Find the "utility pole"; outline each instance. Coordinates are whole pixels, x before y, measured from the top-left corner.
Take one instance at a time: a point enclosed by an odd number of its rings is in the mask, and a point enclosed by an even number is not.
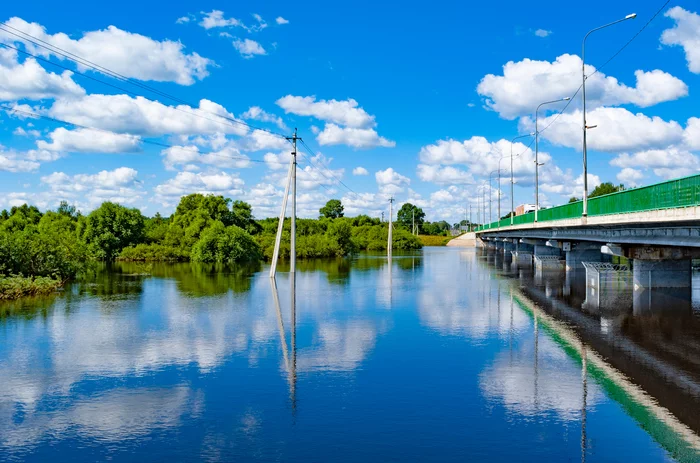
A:
[[[413,209],[412,212],[412,235],[415,235],[415,209]]]
[[[393,205],[394,199],[392,196],[389,200],[390,206],[389,220],[388,239],[388,248],[387,246],[388,253],[388,257],[392,257],[392,234],[393,222],[392,224],[393,216]]]
[[[469,205],[469,212],[467,224],[468,226],[468,231],[471,232],[472,224],[472,215],[471,202]]]
[[[286,213],[286,209],[289,192],[291,185],[292,195],[291,232],[290,251],[290,272],[295,274],[296,246],[296,192],[297,140],[303,140],[297,136],[297,129],[295,128],[293,137],[286,137],[286,139],[292,141],[293,149],[287,178],[287,182],[280,215],[270,272],[270,277],[274,278],[276,274],[276,268],[278,259],[284,220]]]
[[[381,217],[381,222],[384,222],[384,213],[382,210]]]

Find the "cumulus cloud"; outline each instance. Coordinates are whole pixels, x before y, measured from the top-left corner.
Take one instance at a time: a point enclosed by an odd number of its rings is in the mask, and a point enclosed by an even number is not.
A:
[[[110,171],[106,170],[101,171],[96,174],[80,174],[70,175],[63,172],[55,172],[49,175],[41,177],[41,182],[49,187],[53,202],[56,203],[61,200],[68,200],[78,205],[84,205],[86,209],[91,209],[105,201],[110,201],[125,204],[135,204],[141,201],[143,193],[141,182],[137,180],[138,173],[135,169],[127,167],[121,167]]]
[[[289,21],[286,19],[280,16],[276,18],[276,23],[279,25],[289,24]]]
[[[250,161],[248,157],[233,147],[228,146],[220,150],[206,153],[201,153],[197,146],[189,145],[191,146],[173,146],[162,151],[163,162],[167,170],[174,170],[178,165],[189,171],[197,170],[199,164],[215,166],[221,168],[243,168],[250,167]]]
[[[589,149],[614,152],[664,148],[682,141],[684,135],[684,131],[680,124],[674,121],[666,121],[656,116],[650,117],[642,113],[635,114],[624,108],[611,108],[601,107],[591,111],[587,111],[587,122],[589,126],[598,126],[588,130],[587,141]],[[582,115],[580,110],[562,114],[557,120],[556,124],[551,125],[541,136],[556,144],[570,148],[581,149],[581,125]],[[523,129],[534,128],[534,122],[530,119],[521,119],[520,124]],[[543,127],[547,127],[556,115],[539,119]]]
[[[74,130],[68,130],[62,127],[56,129],[49,134],[51,142],[41,140],[37,141],[38,148],[52,151],[75,152],[106,153],[131,153],[141,151],[140,138],[132,135],[109,132],[85,128],[81,128]]]
[[[419,164],[417,168],[417,174],[420,179],[427,182],[431,182],[440,185],[467,184],[471,184],[475,182],[472,174],[463,170],[458,169],[452,166],[443,166],[435,165]]]
[[[159,203],[165,206],[170,206],[176,204],[182,196],[193,193],[212,194],[222,194],[232,196],[240,196],[243,192],[244,181],[239,178],[237,174],[230,174],[222,171],[220,172],[197,173],[191,172],[180,172],[174,177],[161,184],[156,186],[154,190],[155,193],[154,200]]]
[[[632,154],[628,153],[621,154],[611,160],[610,164],[624,169],[620,174],[629,177],[633,175],[631,171],[634,168],[651,169],[656,176],[665,179],[675,178],[690,175],[700,171],[700,159],[694,154],[682,148],[674,147],[670,147],[665,149],[655,149],[637,152]],[[637,176],[635,180],[641,180],[642,176]],[[627,168],[631,168],[626,173],[622,174]]]
[[[26,151],[6,150],[0,145],[0,171],[15,172],[31,172],[37,170],[40,166],[42,162],[47,162],[54,161],[62,157],[61,153],[49,151],[43,149]]]
[[[677,6],[668,10],[664,15],[675,20],[675,26],[664,31],[661,36],[661,44],[679,46],[683,47],[688,65],[689,70],[694,73],[700,73],[700,15],[686,10],[681,7]]]
[[[477,92],[485,98],[487,107],[499,113],[502,118],[514,119],[520,116],[531,115],[539,104],[544,101],[554,100],[573,95],[581,84],[581,58],[575,55],[563,54],[553,62],[526,59],[518,62],[511,61],[504,65],[502,75],[487,74],[477,86]],[[679,79],[661,70],[646,72],[639,70],[635,72],[636,87],[629,87],[621,83],[615,78],[599,72],[594,74],[595,68],[587,64],[586,71],[588,77],[586,86],[587,94],[587,105],[591,108],[608,105],[632,104],[642,107],[647,107],[661,102],[674,100],[686,96],[688,92],[687,85]],[[558,105],[550,105],[548,109],[559,109]],[[573,102],[575,107],[579,102]]]
[[[114,26],[110,26],[106,29],[86,32],[76,41],[64,33],[48,34],[44,26],[37,23],[29,23],[19,17],[12,17],[7,22],[10,26],[51,44],[68,52],[110,69],[124,76],[146,81],[174,82],[183,85],[189,85],[204,78],[209,74],[208,69],[214,62],[195,53],[185,53],[183,43],[168,40],[158,41],[146,36],[122,30]],[[59,60],[66,59],[61,55],[57,55],[28,41],[0,30],[0,43],[23,43],[29,52],[44,57],[52,56]],[[88,69],[78,64],[78,69],[82,71]]]
[[[396,194],[404,191],[410,184],[410,179],[407,177],[398,173],[392,168],[386,168],[388,169],[378,171],[375,173],[375,177],[380,193],[385,194]]]
[[[205,99],[201,100],[198,109],[186,105],[170,106],[138,96],[91,94],[82,98],[69,100],[63,99],[57,100],[47,112],[50,116],[81,125],[119,133],[129,133],[148,136],[159,136],[167,134],[185,135],[194,134],[213,134],[219,132],[230,134],[243,135],[247,133],[247,127],[233,123],[225,119],[234,119],[234,115],[228,112],[223,106]]]
[[[207,13],[202,12],[203,16],[201,21],[200,21],[199,25],[208,30],[214,28],[243,26],[243,23],[239,20],[235,18],[224,18],[224,12],[220,10],[213,10]]]
[[[21,63],[17,63],[17,51],[3,48],[0,51],[0,101],[14,101],[26,99],[34,100],[79,97],[85,94],[84,89],[74,82],[72,78],[73,73],[65,70],[61,75],[45,71],[34,58],[28,58]]]
[[[284,122],[282,118],[270,113],[266,112],[261,108],[257,106],[252,106],[245,112],[241,114],[241,118],[245,119],[254,120],[273,123],[283,131],[288,131],[289,129]]]
[[[287,113],[303,116],[311,116],[321,120],[354,128],[363,128],[375,126],[375,117],[367,113],[364,109],[360,107],[357,101],[353,99],[343,100],[316,100],[316,96],[309,96],[305,97],[288,95],[277,100],[276,104],[282,108]]]
[[[629,187],[634,187],[638,186],[643,179],[644,175],[642,171],[629,167],[625,167],[618,173],[616,177],[619,182]]]
[[[250,39],[246,38],[242,40],[240,39],[233,40],[233,44],[234,48],[241,54],[241,56],[247,59],[253,58],[255,56],[266,55],[267,53],[260,43]]]
[[[396,143],[383,137],[379,136],[375,129],[369,128],[364,129],[360,128],[346,127],[341,127],[332,123],[327,123],[324,128],[317,136],[317,141],[322,145],[333,145],[344,144],[356,148],[390,147],[394,147]]]
[[[369,174],[368,170],[363,167],[359,166],[355,168],[354,168],[352,172],[354,176],[365,176]]]

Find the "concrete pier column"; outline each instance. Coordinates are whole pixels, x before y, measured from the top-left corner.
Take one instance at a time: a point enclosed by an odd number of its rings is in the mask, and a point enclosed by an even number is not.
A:
[[[534,245],[534,256],[561,256],[562,254],[559,248],[543,245]]]
[[[566,271],[584,271],[583,262],[610,262],[612,257],[601,253],[601,244],[593,244],[571,243],[571,250],[565,252],[566,256]]]
[[[521,243],[516,241],[514,245],[515,249],[512,253],[513,264],[522,267],[532,267],[533,263],[533,258],[534,246],[526,243]]]
[[[559,271],[564,269],[564,261],[562,258],[562,254],[559,248],[543,245],[534,245],[534,260],[536,273],[554,271]]]
[[[692,285],[692,274],[691,259],[666,260],[647,260],[637,259],[633,260],[633,283],[635,289],[672,288],[690,288]]]

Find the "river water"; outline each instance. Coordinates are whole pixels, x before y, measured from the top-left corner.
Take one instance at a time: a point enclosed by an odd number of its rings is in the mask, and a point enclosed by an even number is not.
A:
[[[514,266],[481,249],[427,248],[415,254],[387,257],[365,254],[348,259],[299,262],[295,286],[283,264],[273,286],[266,266],[235,269],[187,264],[167,265],[121,264],[100,272],[93,282],[73,285],[57,297],[0,305],[0,461],[301,461],[700,461],[700,350],[696,293],[675,302],[671,293],[659,303],[632,301],[608,307],[592,304],[584,276],[566,277],[562,271],[545,275]]]

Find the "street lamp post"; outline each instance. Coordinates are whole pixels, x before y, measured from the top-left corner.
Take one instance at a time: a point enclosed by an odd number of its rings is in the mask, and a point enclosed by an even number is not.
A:
[[[587,78],[585,72],[585,46],[586,40],[591,33],[608,27],[627,20],[636,18],[636,13],[632,13],[623,18],[593,29],[588,32],[584,37],[582,47],[582,102],[583,124],[583,182],[584,186],[583,193],[583,209],[582,216],[586,218],[588,210],[587,206],[588,196],[587,173],[587,132],[586,109],[586,80]]]
[[[490,205],[492,202],[492,177],[494,173],[498,173],[498,179],[499,183],[497,192],[498,196],[498,219],[500,222],[500,166],[500,160],[499,158],[499,169],[497,170],[491,171],[489,175],[489,181]],[[506,158],[504,157],[500,158],[502,159]],[[489,218],[492,220],[492,217]],[[491,211],[490,214],[491,216]]]
[[[510,219],[511,227],[514,223],[514,187],[513,164],[513,145],[516,139],[524,138],[530,136],[534,136],[535,134],[533,131],[532,133],[515,137],[511,140],[510,164],[510,168],[511,180],[510,179],[511,186],[510,190],[511,194],[511,208]]]
[[[535,216],[534,221],[537,222],[538,220],[539,200],[538,183],[538,173],[540,165],[538,159],[538,140],[539,136],[538,125],[538,112],[540,108],[545,105],[566,101],[570,100],[570,97],[566,97],[555,100],[544,102],[537,106],[536,111],[535,142],[536,147],[535,154]]]

